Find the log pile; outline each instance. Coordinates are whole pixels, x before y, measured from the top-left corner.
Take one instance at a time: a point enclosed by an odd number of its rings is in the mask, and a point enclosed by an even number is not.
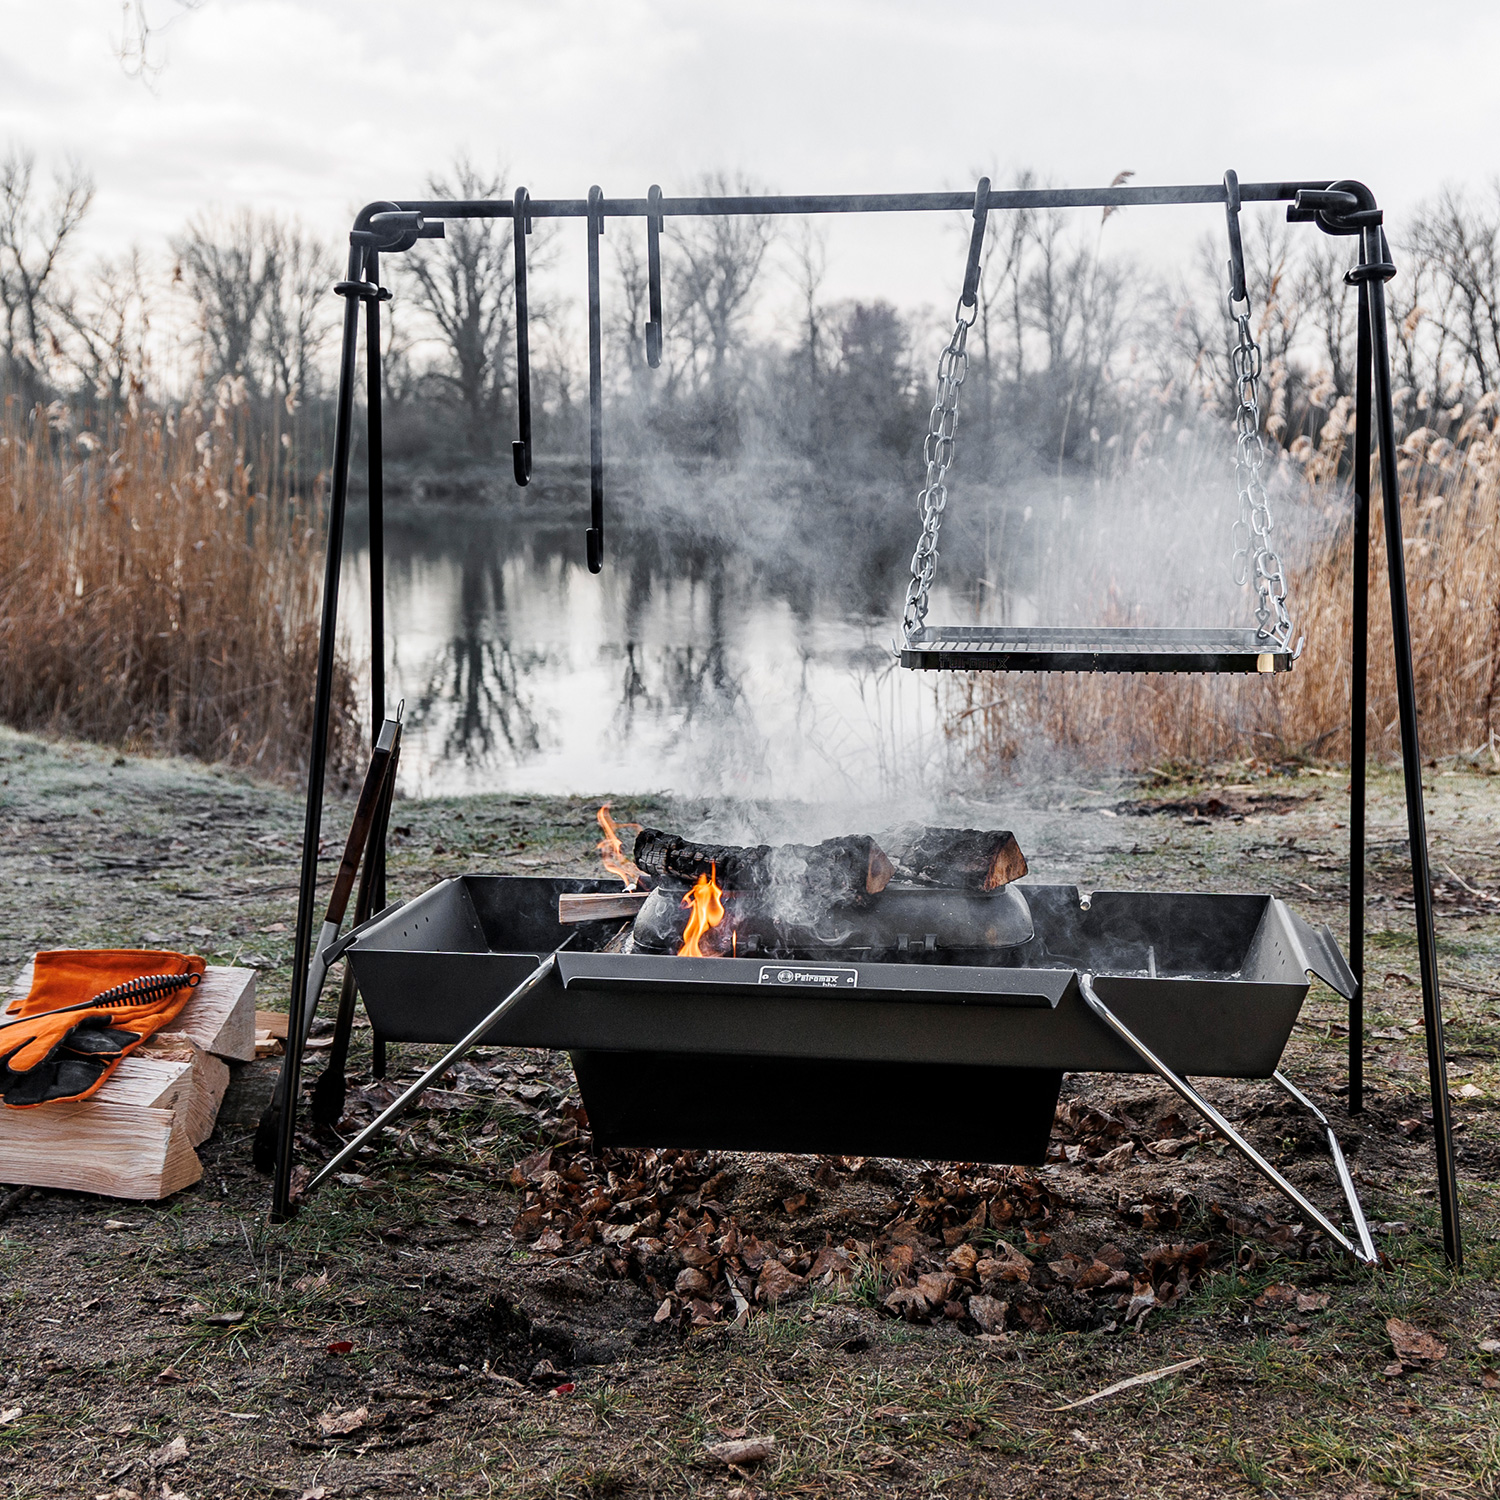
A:
[[[867,835],[848,835],[815,845],[745,846],[703,844],[652,828],[641,827],[634,845],[634,863],[650,885],[674,892],[690,889],[700,877],[712,877],[725,893],[770,895],[777,906],[802,907],[811,914],[837,907],[872,906],[891,882],[981,893],[994,892],[1026,875],[1029,866],[1011,831],[941,828],[911,824],[882,835],[878,841]],[[612,893],[563,894],[558,901],[560,923],[565,925],[637,915],[647,903],[647,889]]]
[[[24,1109],[0,1108],[0,1182],[97,1193],[120,1198],[153,1200],[165,1197],[201,1179],[203,1168],[194,1148],[210,1136],[231,1073],[227,1063],[248,1061],[255,1056],[255,970],[211,966],[168,1032],[158,1033],[121,1061],[113,1075],[91,1099]],[[31,965],[26,966],[16,984],[16,994],[25,996],[31,985]]]

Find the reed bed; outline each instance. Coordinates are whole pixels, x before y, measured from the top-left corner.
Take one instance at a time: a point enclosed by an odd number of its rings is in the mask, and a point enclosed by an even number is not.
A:
[[[320,507],[290,494],[257,491],[255,465],[245,454],[243,395],[230,380],[198,400],[165,412],[134,402],[98,431],[74,431],[67,406],[25,409],[11,397],[0,416],[0,720],[23,729],[65,733],[124,748],[186,755],[288,779],[306,767],[316,664],[323,528]],[[341,657],[335,686],[330,768],[335,781],[346,779],[359,752],[360,734],[351,671]]]
[[[1301,438],[1286,455],[1309,511],[1333,518],[1326,534],[1287,575],[1297,631],[1306,635],[1305,653],[1292,672],[1274,678],[1052,674],[956,676],[945,690],[945,731],[965,760],[1001,774],[1041,749],[1059,748],[1086,765],[1143,767],[1168,762],[1199,764],[1257,754],[1267,760],[1347,760],[1350,750],[1352,568],[1352,501],[1346,463],[1349,413],[1339,404],[1316,446]],[[1496,431],[1497,396],[1488,394],[1466,416],[1457,407],[1443,414],[1442,428],[1422,426],[1404,436],[1399,455],[1405,549],[1422,752],[1426,757],[1459,756],[1500,767],[1497,739],[1500,686],[1500,437]],[[1371,514],[1370,615],[1367,737],[1371,758],[1394,761],[1400,751],[1384,537],[1377,476]],[[1114,608],[1099,623],[1159,623]],[[1131,580],[1124,580],[1105,597],[1119,598]],[[1247,593],[1239,617],[1250,618]]]

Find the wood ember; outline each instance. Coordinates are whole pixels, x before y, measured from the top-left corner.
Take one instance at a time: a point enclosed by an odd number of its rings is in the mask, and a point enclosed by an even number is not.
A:
[[[916,883],[979,891],[992,891],[1019,879],[1028,872],[1027,862],[1012,832],[1004,830],[955,829],[907,825],[882,838],[890,850],[900,878]]]
[[[643,872],[661,882],[691,887],[700,876],[713,877],[724,891],[766,890],[780,883],[796,883],[831,904],[858,900],[881,893],[894,875],[893,863],[869,835],[847,835],[814,845],[740,846],[701,844],[651,828],[642,828],[635,841],[634,862]]]

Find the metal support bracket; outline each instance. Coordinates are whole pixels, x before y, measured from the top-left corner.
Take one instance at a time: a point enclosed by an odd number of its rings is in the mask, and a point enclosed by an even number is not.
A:
[[[1089,1009],[1140,1057],[1145,1064],[1205,1118],[1258,1171],[1347,1252],[1363,1263],[1374,1264],[1379,1261],[1341,1149],[1327,1117],[1279,1073],[1272,1075],[1277,1083],[1313,1113],[1327,1133],[1337,1173],[1360,1241],[1357,1245],[1261,1154],[1188,1081],[1177,1074],[1144,1043],[1104,1004],[1094,989],[1091,974],[1080,972],[1078,978],[1081,995]]]

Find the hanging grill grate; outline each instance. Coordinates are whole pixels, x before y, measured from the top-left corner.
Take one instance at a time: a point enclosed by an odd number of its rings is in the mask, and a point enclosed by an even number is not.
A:
[[[953,461],[960,392],[968,371],[967,336],[978,314],[978,289],[990,191],[987,177],[978,182],[964,286],[956,307],[953,335],[939,358],[935,397],[924,447],[927,473],[920,498],[922,527],[912,560],[903,616],[902,667],[920,670],[1052,671],[1150,673],[1272,673],[1289,671],[1301,651],[1301,640],[1293,650],[1284,566],[1271,540],[1274,525],[1262,473],[1265,457],[1259,399],[1261,352],[1252,332],[1239,224],[1240,192],[1235,172],[1225,174],[1226,210],[1230,248],[1228,310],[1238,335],[1231,356],[1236,407],[1235,465],[1240,512],[1233,529],[1233,572],[1237,585],[1252,584],[1256,598],[1256,628],[1017,627],[926,624],[938,556],[938,540],[948,499],[947,476]]]
[[[1253,628],[1170,629],[1123,627],[986,626],[945,626],[917,628],[899,652],[902,667],[923,670],[1050,671],[1152,673],[1269,673],[1290,671],[1296,655]]]

